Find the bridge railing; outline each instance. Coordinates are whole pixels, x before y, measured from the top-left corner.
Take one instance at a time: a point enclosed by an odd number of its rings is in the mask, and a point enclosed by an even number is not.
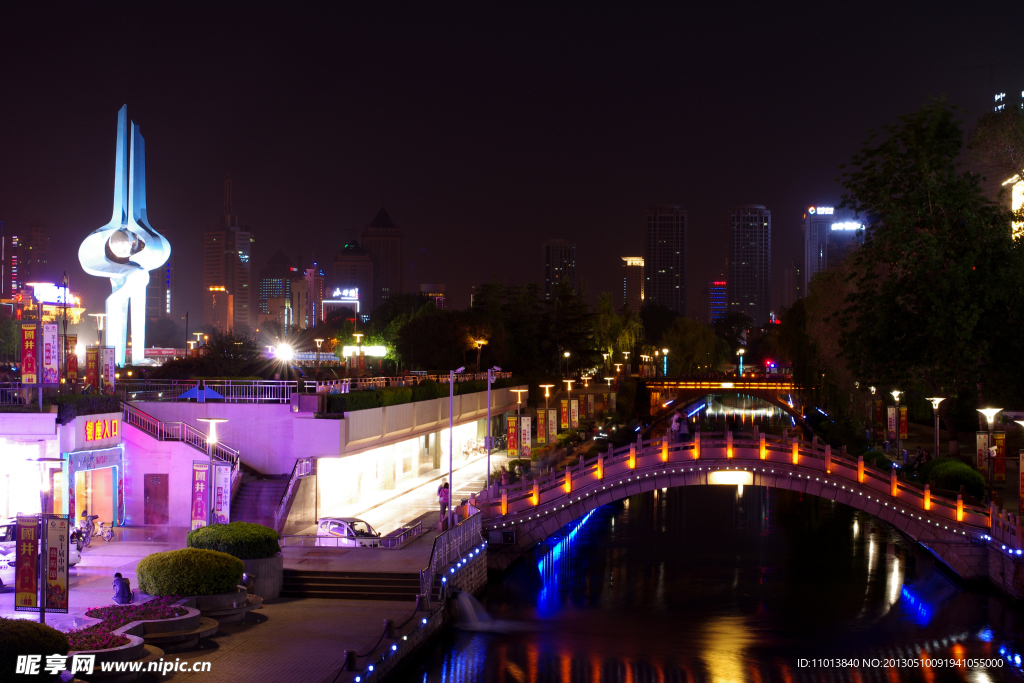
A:
[[[641,441],[588,459],[582,458],[575,467],[500,489],[496,499],[479,501],[485,518],[516,516],[536,509],[567,504],[573,494],[580,490],[595,491],[607,481],[617,481],[634,473],[648,475],[673,465],[705,463],[746,465],[788,465],[803,470],[811,470],[851,484],[850,489],[879,498],[905,512],[908,508],[919,513],[918,517],[943,520],[983,528],[996,528],[1019,547],[1024,546],[1017,538],[1023,531],[1016,516],[998,516],[995,512],[932,492],[928,488],[897,480],[895,472],[886,473],[846,454],[844,448],[835,452],[815,438],[811,442],[772,435],[720,432],[716,433],[697,433],[693,442],[673,444],[664,439]]]

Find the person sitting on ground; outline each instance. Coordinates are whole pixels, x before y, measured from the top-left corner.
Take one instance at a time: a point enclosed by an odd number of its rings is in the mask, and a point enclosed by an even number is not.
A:
[[[113,599],[115,603],[122,604],[130,604],[133,600],[133,593],[130,587],[130,581],[122,576],[120,572],[116,573],[112,584],[114,591]]]

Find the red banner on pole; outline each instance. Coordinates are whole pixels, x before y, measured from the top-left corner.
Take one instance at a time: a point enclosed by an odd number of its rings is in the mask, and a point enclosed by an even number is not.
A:
[[[38,602],[39,586],[38,581],[39,573],[38,560],[39,550],[38,527],[38,518],[34,517],[18,517],[16,528],[15,606],[15,610],[26,611],[38,610],[39,606]]]
[[[538,410],[537,415],[537,444],[546,444],[547,429],[545,410]]]
[[[76,354],[77,340],[77,335],[67,335],[64,337],[65,343],[65,350],[66,376],[69,381],[78,380],[78,359]]]
[[[569,401],[566,399],[560,399],[560,406],[561,411],[560,418],[560,425],[561,429],[569,429]]]
[[[23,324],[21,330],[21,340],[22,374],[21,381],[23,385],[35,385],[39,383],[37,355],[38,332],[36,323]]]
[[[98,388],[99,382],[99,349],[96,347],[90,347],[86,349],[86,383],[91,386]]]
[[[994,482],[1005,482],[1006,478],[1005,441],[1005,432],[995,432],[993,435],[993,444],[996,449],[994,465]]]
[[[908,410],[907,406],[899,406],[899,438],[905,441],[908,437]]]
[[[510,458],[518,458],[518,444],[517,417],[513,416],[509,416],[507,419],[507,456]]]
[[[526,416],[520,417],[520,429],[519,452],[520,458],[527,459],[531,458],[531,418]]]

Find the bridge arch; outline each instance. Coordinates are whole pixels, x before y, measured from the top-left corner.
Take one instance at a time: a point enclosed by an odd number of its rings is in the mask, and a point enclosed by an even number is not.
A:
[[[932,495],[927,490],[897,480],[848,457],[818,443],[753,433],[697,433],[692,443],[669,444],[666,438],[644,441],[583,461],[576,467],[530,482],[502,488],[498,499],[480,502],[484,532],[490,542],[489,565],[500,569],[555,532],[598,507],[640,493],[668,487],[707,485],[754,485],[781,488],[833,500],[867,512],[895,526],[913,540],[919,542],[963,578],[988,577],[987,558],[975,549],[991,542],[992,511]]]
[[[793,382],[786,380],[749,380],[737,379],[731,382],[727,379],[718,380],[692,379],[681,378],[677,379],[647,380],[648,390],[660,392],[663,397],[674,397],[678,401],[688,403],[710,394],[719,395],[728,394],[749,396],[763,400],[784,411],[798,420],[802,420],[802,412],[780,396],[780,394],[792,394],[794,390]]]

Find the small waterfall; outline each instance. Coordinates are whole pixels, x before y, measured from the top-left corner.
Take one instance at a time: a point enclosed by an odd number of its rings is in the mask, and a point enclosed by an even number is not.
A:
[[[456,626],[461,629],[471,631],[486,631],[493,630],[494,622],[481,603],[468,592],[462,590],[455,598],[456,611],[458,616]]]

